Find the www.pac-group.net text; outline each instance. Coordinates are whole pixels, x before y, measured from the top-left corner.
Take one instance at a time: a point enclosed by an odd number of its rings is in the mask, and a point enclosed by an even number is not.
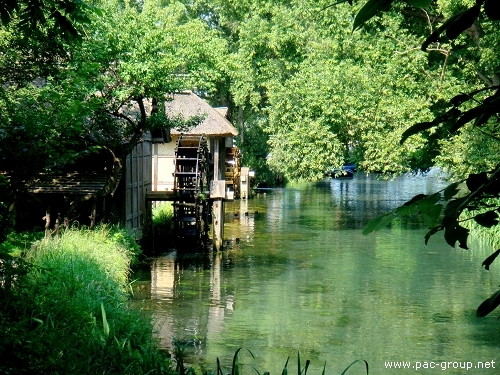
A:
[[[495,369],[495,363],[494,359],[489,361],[388,361],[384,363],[386,369],[403,369],[426,370],[449,370],[453,369],[466,370],[466,371],[476,369]]]

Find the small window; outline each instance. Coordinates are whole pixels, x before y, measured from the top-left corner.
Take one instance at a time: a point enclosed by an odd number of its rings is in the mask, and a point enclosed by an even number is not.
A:
[[[171,137],[169,132],[163,129],[153,129],[151,132],[152,138],[152,142],[155,143],[170,143],[171,141]]]

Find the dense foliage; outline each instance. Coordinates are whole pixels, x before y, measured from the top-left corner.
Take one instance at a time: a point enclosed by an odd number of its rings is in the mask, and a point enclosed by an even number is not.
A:
[[[250,0],[236,4],[220,1],[200,0],[186,3],[189,10],[225,36],[229,46],[227,82],[230,90],[222,93],[232,112],[241,134],[240,142],[245,162],[256,162],[255,154],[275,171],[289,180],[314,180],[346,162],[353,162],[367,172],[400,173],[419,169],[424,170],[436,164],[454,173],[463,166],[456,163],[461,147],[470,150],[472,142],[479,146],[482,156],[495,147],[487,136],[479,133],[465,139],[442,137],[439,129],[431,128],[399,144],[403,133],[415,123],[429,122],[446,109],[446,100],[459,94],[466,87],[479,89],[496,76],[497,37],[483,36],[485,31],[496,26],[486,23],[479,25],[455,41],[443,41],[429,45],[425,53],[419,46],[453,12],[464,7],[455,1],[425,2],[425,11],[418,2],[369,1],[366,8],[373,13],[360,12],[362,16],[355,18],[365,3],[360,1],[351,6],[347,2],[311,1],[279,2]],[[257,134],[256,127],[268,139],[259,152],[246,134]],[[380,14],[377,8],[390,3],[394,4],[391,11]],[[495,163],[495,156],[489,155],[482,163]]]
[[[406,204],[366,225],[365,233],[383,227],[397,217],[419,214],[429,229],[425,242],[442,230],[449,245],[467,248],[470,221],[489,229],[498,229],[500,188],[499,119],[500,97],[500,15],[497,0],[372,0],[355,2],[246,0],[242,1],[210,0],[170,1],[73,0],[47,1],[10,0],[0,3],[0,266],[1,371],[49,373],[175,373],[169,359],[151,343],[151,327],[136,314],[125,308],[131,246],[122,233],[82,232],[74,236],[70,231],[57,242],[42,242],[27,251],[27,261],[9,256],[8,242],[3,242],[12,226],[16,207],[28,182],[41,172],[63,171],[87,155],[99,153],[109,160],[110,170],[118,177],[125,157],[145,131],[159,126],[168,130],[177,121],[162,114],[160,98],[176,90],[195,89],[217,105],[227,105],[239,131],[244,163],[257,171],[257,182],[271,184],[281,180],[313,180],[349,161],[368,172],[401,173],[437,165],[450,173],[452,184],[439,193],[416,196]],[[500,290],[478,307],[477,316],[486,316],[500,304]],[[488,270],[500,253],[499,249],[482,263]]]

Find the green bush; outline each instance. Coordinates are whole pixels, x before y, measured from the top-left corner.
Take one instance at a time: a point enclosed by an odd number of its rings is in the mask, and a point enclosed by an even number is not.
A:
[[[0,373],[35,372],[41,374],[119,374],[172,373],[172,367],[168,354],[158,349],[152,338],[151,319],[127,307],[129,274],[131,262],[137,257],[136,247],[130,245],[126,232],[103,226],[94,231],[84,230],[67,230],[56,240],[40,240],[25,256],[30,269],[20,278],[18,286],[0,299],[1,323],[5,330],[0,339],[0,350],[3,360],[0,366]]]
[[[6,240],[0,244],[0,254],[8,254],[19,257],[25,252],[30,249],[31,245],[45,236],[43,231],[36,232],[32,231],[28,231],[20,233],[12,232],[6,236]]]
[[[171,202],[165,202],[156,205],[153,209],[152,216],[153,214],[153,224],[154,236],[156,240],[169,241],[172,239],[173,231],[173,208]]]

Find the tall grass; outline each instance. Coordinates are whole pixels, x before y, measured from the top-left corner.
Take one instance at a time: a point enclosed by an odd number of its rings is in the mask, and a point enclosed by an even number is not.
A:
[[[153,219],[153,225],[155,236],[166,238],[172,235],[173,231],[173,208],[171,202],[163,202],[157,204],[153,209],[152,213]]]
[[[466,210],[463,211],[460,218],[462,220],[462,224],[465,228],[469,229],[474,236],[480,239],[489,245],[496,248],[500,247],[500,224],[495,225],[490,228],[485,227],[480,225],[473,219],[475,215],[492,209],[490,208],[483,210],[479,212],[473,212]],[[496,199],[492,199],[486,203],[488,203],[494,206],[498,207],[500,204],[500,200]]]
[[[145,245],[146,252],[149,251],[155,252],[158,250],[165,250],[174,245],[174,234],[173,211],[172,202],[156,202],[156,204],[153,208],[152,213],[152,226],[148,226],[148,228],[152,228],[152,231],[147,231],[143,240],[143,245]]]
[[[14,297],[3,301],[1,323],[10,325],[0,340],[0,350],[4,359],[0,365],[0,372],[32,372],[43,374],[124,374],[172,373],[172,366],[168,354],[158,350],[153,340],[150,319],[127,307],[127,296],[130,266],[137,255],[124,232],[104,226],[96,230],[71,230],[64,232],[58,240],[42,240],[25,255],[30,267]]]

